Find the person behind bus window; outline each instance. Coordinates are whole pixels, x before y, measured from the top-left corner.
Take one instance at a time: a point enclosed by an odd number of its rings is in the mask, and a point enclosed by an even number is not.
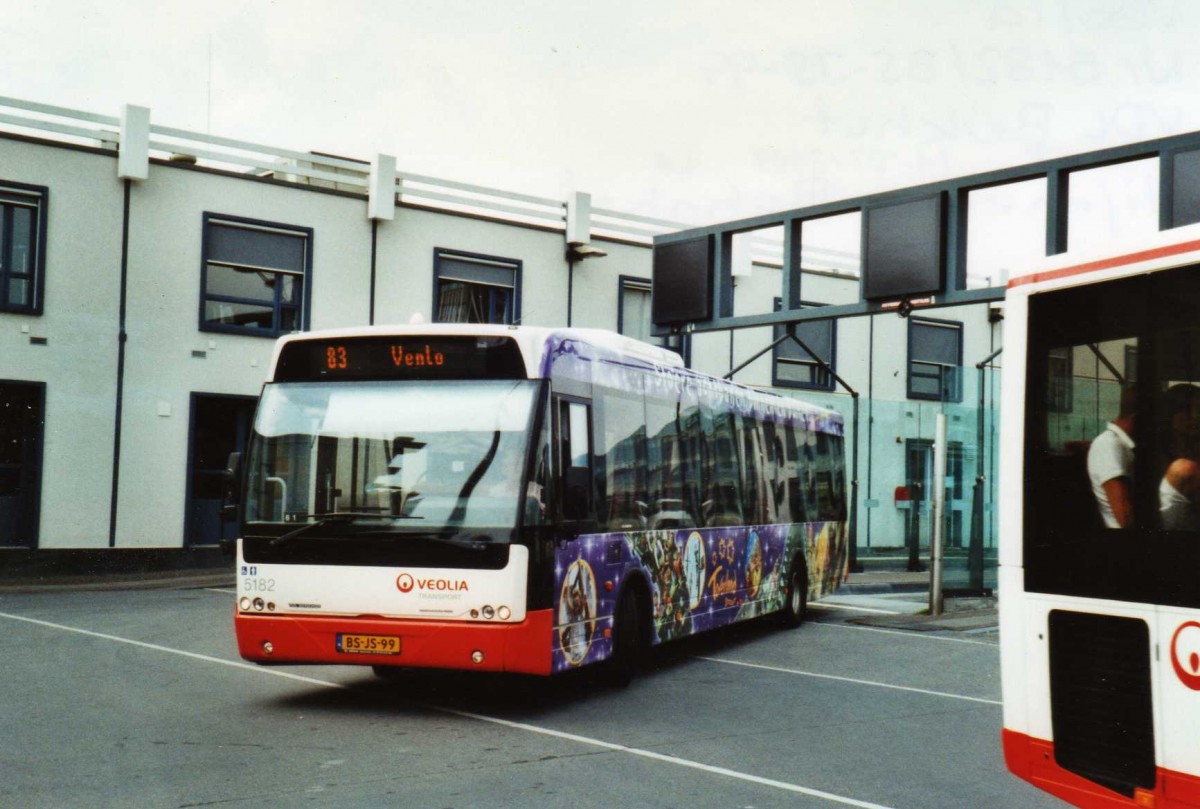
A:
[[[1122,388],[1118,417],[1107,424],[1106,430],[1092,441],[1087,458],[1087,470],[1100,514],[1105,526],[1109,528],[1126,528],[1132,524],[1134,515],[1132,492],[1135,444],[1132,436],[1134,429],[1134,391],[1132,387]]]
[[[1199,531],[1200,526],[1200,464],[1197,460],[1200,455],[1197,445],[1200,434],[1200,387],[1189,384],[1179,384],[1169,389],[1164,399],[1164,412],[1168,415],[1163,422],[1162,445],[1170,461],[1160,482],[1159,490],[1161,527],[1168,530]]]

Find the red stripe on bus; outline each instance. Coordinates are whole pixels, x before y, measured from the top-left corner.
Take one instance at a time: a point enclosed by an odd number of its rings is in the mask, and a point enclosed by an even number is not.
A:
[[[551,674],[552,645],[554,641],[552,609],[529,612],[524,621],[516,624],[499,624],[311,616],[288,616],[237,613],[234,617],[239,650],[243,658],[252,662],[355,665],[394,665],[408,667],[514,672],[543,675]],[[337,651],[337,634],[399,636],[401,649],[398,655],[345,653]],[[470,658],[475,651],[483,652],[483,662],[476,664]],[[271,647],[269,655],[262,647],[268,641]]]
[[[1054,270],[1014,278],[1009,283],[1009,289],[1020,285],[1036,283],[1104,270],[1144,261],[1200,250],[1200,240],[1197,240],[1138,252]]]
[[[1126,797],[1060,767],[1055,760],[1053,743],[1007,729],[1001,732],[1006,763],[1010,771],[1035,786],[1083,809],[1137,809],[1143,807],[1158,809],[1197,809],[1200,805],[1200,777],[1157,767],[1155,789],[1137,789],[1134,797]]]

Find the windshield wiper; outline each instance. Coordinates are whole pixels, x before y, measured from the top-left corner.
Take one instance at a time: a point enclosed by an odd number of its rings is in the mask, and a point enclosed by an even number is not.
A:
[[[290,515],[294,519],[301,519],[315,517],[320,517],[314,522],[305,524],[273,539],[267,544],[271,547],[278,547],[316,528],[328,525],[351,523],[358,518],[389,519],[391,515],[372,512],[331,512],[323,514],[300,514]]]
[[[461,526],[465,519],[468,501],[473,491],[483,477],[497,454],[500,442],[501,434],[500,429],[495,429],[488,450],[467,479],[458,495],[457,501],[447,521],[448,526]]]

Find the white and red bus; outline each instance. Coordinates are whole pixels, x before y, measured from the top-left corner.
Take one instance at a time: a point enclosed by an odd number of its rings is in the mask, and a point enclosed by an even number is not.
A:
[[[605,662],[623,680],[649,645],[771,612],[793,625],[802,620],[807,602],[835,590],[848,568],[842,417],[833,411],[692,372],[672,352],[603,331],[441,324],[308,333],[281,338],[259,403],[250,448],[237,474],[242,494],[235,626],[240,654],[255,663],[368,664],[383,676],[402,666],[550,674]]]
[[[1066,254],[1009,283],[1002,399],[1000,605],[1005,757],[1010,771],[1075,805],[1095,809],[1126,807],[1200,808],[1200,493],[1200,249],[1200,226],[1165,231],[1134,249],[1086,260]]]

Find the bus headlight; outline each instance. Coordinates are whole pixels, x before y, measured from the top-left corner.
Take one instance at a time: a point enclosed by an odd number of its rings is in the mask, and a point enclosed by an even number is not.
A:
[[[241,611],[250,611],[252,604],[251,599],[247,596],[243,596],[239,602],[239,607]]]
[[[497,615],[499,619],[504,621],[508,620],[511,616],[511,610],[506,606],[501,606],[497,611]]]
[[[484,618],[490,620],[495,617],[495,609],[489,605],[485,605],[482,609],[482,613]]]

